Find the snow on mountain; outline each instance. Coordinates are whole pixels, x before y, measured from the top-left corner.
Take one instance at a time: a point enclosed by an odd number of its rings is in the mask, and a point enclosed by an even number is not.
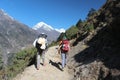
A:
[[[51,26],[43,22],[40,22],[36,24],[33,28],[35,30],[40,34],[40,33],[44,33],[47,34],[48,37],[47,38],[49,43],[53,42],[51,41],[56,41],[59,36],[62,30],[63,31],[65,30],[63,29],[62,29],[58,30],[60,29],[55,29]]]
[[[36,24],[33,28],[34,30],[43,29],[49,31],[53,31],[54,30],[60,33],[65,32],[65,29],[63,28],[59,29],[55,29],[51,26],[43,22],[40,22]]]
[[[59,29],[54,29],[59,32],[61,33],[66,31],[65,30],[64,28],[63,28]]]
[[[51,26],[46,24],[47,23],[41,22],[37,23],[33,28],[34,30],[38,30],[38,29],[42,28],[48,31],[54,30]]]

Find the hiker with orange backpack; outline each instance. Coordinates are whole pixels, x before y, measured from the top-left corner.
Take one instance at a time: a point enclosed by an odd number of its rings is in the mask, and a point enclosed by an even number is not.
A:
[[[37,65],[36,66],[38,71],[40,66],[40,61],[42,58],[43,66],[45,65],[45,50],[46,50],[48,45],[47,41],[46,37],[47,39],[47,35],[43,33],[41,34],[40,34],[36,40],[35,40],[33,44],[35,48],[36,46],[37,50],[37,52],[36,61]]]
[[[65,35],[62,40],[60,46],[59,44],[59,48],[61,52],[59,53],[61,53],[62,63],[62,69],[63,71],[66,64],[67,60],[67,56],[68,52],[70,49],[70,45],[69,41]]]

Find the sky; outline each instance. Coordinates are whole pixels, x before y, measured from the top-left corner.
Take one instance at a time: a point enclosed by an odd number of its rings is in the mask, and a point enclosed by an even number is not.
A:
[[[64,28],[65,30],[69,28],[77,23],[79,19],[84,20],[85,20],[90,9],[93,8],[97,10],[104,4],[105,4],[106,0],[0,0],[0,9],[2,9],[9,15],[18,21],[27,25],[32,28],[35,25],[40,22],[44,22],[49,25],[53,27],[54,28],[61,29],[59,28]]]

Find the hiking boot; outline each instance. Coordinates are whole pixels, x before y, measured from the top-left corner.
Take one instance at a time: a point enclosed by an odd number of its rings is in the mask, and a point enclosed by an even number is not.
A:
[[[46,66],[46,64],[43,64],[43,66]]]
[[[46,66],[46,64],[44,63],[41,65]]]
[[[36,67],[36,68],[38,71],[40,67]]]
[[[63,71],[64,71],[64,68],[60,69]]]
[[[39,68],[36,69],[39,70]]]

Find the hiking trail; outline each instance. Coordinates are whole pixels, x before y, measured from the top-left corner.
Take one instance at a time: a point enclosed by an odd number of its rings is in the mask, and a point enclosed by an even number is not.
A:
[[[40,69],[38,71],[36,68],[34,64],[26,68],[25,69],[22,73],[18,74],[13,80],[70,80],[71,78],[71,77],[67,70],[67,66],[64,70],[65,71],[61,71],[61,55],[57,53],[57,49],[55,49],[59,46],[53,46],[55,47],[51,47],[47,50],[49,51],[46,51],[45,57],[46,61],[45,59],[46,63],[46,65],[44,66],[40,65]]]

